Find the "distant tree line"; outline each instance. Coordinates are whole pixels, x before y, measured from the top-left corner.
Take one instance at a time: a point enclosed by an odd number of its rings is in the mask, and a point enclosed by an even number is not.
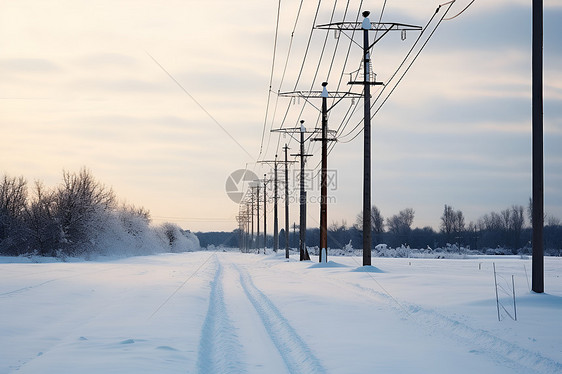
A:
[[[531,254],[531,243],[532,231],[530,223],[530,204],[528,209],[516,204],[499,212],[491,212],[481,217],[475,222],[466,223],[463,212],[445,204],[438,231],[430,227],[412,228],[415,212],[412,208],[407,208],[385,219],[376,206],[372,206],[371,215],[372,245],[373,249],[379,244],[385,244],[391,247],[407,246],[418,249],[433,248],[461,248],[496,254]],[[350,243],[353,248],[362,248],[362,214],[358,214],[354,224],[348,225],[346,221],[332,222],[328,228],[328,244],[330,248],[342,248]],[[556,217],[546,216],[544,229],[545,253],[555,255],[562,255],[562,226]],[[209,235],[204,242],[207,244],[231,246],[236,240],[235,246],[239,246],[244,235],[236,229],[233,233],[222,233],[224,236]],[[320,239],[320,230],[316,228],[308,228],[306,235],[307,246],[311,247],[318,246]],[[298,248],[299,235],[298,226],[293,226],[289,234],[289,248]],[[285,249],[285,231],[281,228],[279,236],[279,249]],[[253,248],[263,247],[263,235],[258,239],[254,238]],[[273,238],[268,235],[266,244],[269,248],[273,247]],[[202,233],[198,233],[199,238],[203,237]],[[525,224],[528,217],[529,225]]]
[[[199,240],[201,247],[207,247],[211,246],[219,247],[221,246],[226,247],[235,248],[239,246],[239,235],[238,231],[230,232],[196,232],[195,234]]]
[[[413,209],[407,208],[394,215],[384,219],[376,206],[372,207],[371,216],[373,239],[373,248],[378,244],[386,244],[393,247],[404,245],[413,248],[439,247],[443,248],[452,245],[493,253],[509,254],[530,253],[532,232],[531,227],[526,225],[525,213],[526,209],[519,205],[514,205],[499,212],[492,212],[484,215],[475,222],[466,223],[462,210],[455,210],[451,205],[445,205],[440,221],[439,232],[430,227],[418,228],[412,228],[415,213]],[[354,225],[348,227],[345,221],[332,223],[329,227],[329,241],[343,245],[350,243],[356,248],[362,247],[362,215],[359,214]],[[562,247],[562,227],[558,218],[550,216],[546,216],[545,221],[544,239],[546,253],[560,255]],[[527,211],[530,222],[530,207]]]
[[[84,168],[77,173],[64,171],[62,183],[53,188],[47,188],[40,182],[36,182],[30,189],[24,177],[11,177],[4,175],[0,181],[0,254],[14,256],[25,254],[33,254],[45,256],[89,256],[95,254],[143,254],[167,251],[181,251],[199,248],[198,240],[192,233],[182,231],[176,224],[166,223],[158,227],[151,227],[149,211],[129,205],[119,204],[113,190],[96,181],[89,171]]]

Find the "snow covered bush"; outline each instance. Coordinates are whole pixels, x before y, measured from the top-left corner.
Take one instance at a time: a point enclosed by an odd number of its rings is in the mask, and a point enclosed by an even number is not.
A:
[[[161,225],[159,229],[160,235],[164,243],[169,247],[169,252],[181,252],[192,251],[200,249],[199,241],[195,235],[189,231],[183,231],[178,225],[168,222]]]
[[[408,246],[401,245],[401,246],[397,248],[393,248],[389,247],[384,244],[382,245],[377,245],[378,249],[376,249],[377,255],[380,257],[384,257],[405,258],[410,257],[411,248]]]
[[[52,189],[47,189],[38,181],[33,188],[34,195],[28,202],[27,195],[27,184],[23,178],[13,178],[5,177],[0,182],[0,253],[11,255],[34,254],[42,256],[54,256],[63,258],[80,256],[87,259],[100,255],[123,256],[142,255],[167,252],[178,252],[199,250],[199,241],[195,235],[188,231],[183,231],[179,226],[169,223],[159,226],[151,225],[149,212],[144,209],[126,205],[119,206],[115,195],[112,190],[98,182],[87,169],[83,168],[77,173],[63,172],[63,183]]]
[[[353,253],[353,248],[351,240],[350,239],[349,243],[344,246],[343,250],[348,253]]]
[[[60,249],[71,255],[86,255],[94,249],[96,234],[102,230],[109,216],[109,212],[114,211],[116,207],[116,198],[112,190],[97,182],[88,170],[84,168],[78,173],[63,172],[63,182],[55,192],[55,205],[54,216],[60,231]]]

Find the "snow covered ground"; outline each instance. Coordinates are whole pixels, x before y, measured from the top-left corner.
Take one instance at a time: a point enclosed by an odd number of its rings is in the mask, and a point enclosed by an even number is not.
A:
[[[562,258],[545,258],[545,294],[531,294],[527,280],[531,270],[531,260],[513,257],[486,257],[452,260],[441,259],[373,258],[374,267],[362,268],[358,257],[331,257],[328,264],[284,260],[284,255],[264,255],[202,251],[111,260],[34,263],[0,257],[0,373],[346,373],[562,373]],[[493,271],[493,262],[498,274],[499,296],[503,306],[498,322]],[[515,313],[511,296],[511,275],[515,281],[517,322],[513,320]]]

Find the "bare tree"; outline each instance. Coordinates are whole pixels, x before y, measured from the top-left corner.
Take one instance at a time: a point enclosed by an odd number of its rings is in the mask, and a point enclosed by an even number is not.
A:
[[[384,219],[381,214],[377,206],[373,205],[371,209],[371,228],[372,232],[380,234],[384,232],[384,225],[385,227]],[[362,230],[363,222],[363,218],[362,212],[356,215],[356,221],[354,227],[359,230]]]
[[[552,227],[561,225],[561,220],[558,218],[554,216],[550,215],[546,215],[545,224],[545,226],[550,226]]]
[[[511,233],[512,240],[511,241],[514,255],[521,246],[521,236],[525,222],[524,215],[524,207],[522,206],[513,205],[511,208],[510,220],[509,225],[509,230]]]
[[[93,237],[97,229],[103,222],[105,213],[116,209],[116,199],[112,190],[97,182],[87,169],[83,168],[77,173],[63,172],[63,182],[56,192],[55,196],[56,206],[56,218],[60,226],[61,234],[61,244],[69,255],[88,251],[93,241]]]
[[[455,237],[460,237],[461,233],[465,231],[465,221],[464,216],[461,210],[455,211],[450,205],[445,205],[443,214],[441,218],[441,224],[440,226],[441,232],[445,234],[447,240],[450,241]]]
[[[387,225],[389,232],[395,235],[398,240],[402,242],[408,242],[409,236],[413,222],[415,213],[412,208],[408,208],[401,211],[397,214],[387,219]]]
[[[444,212],[441,218],[441,223],[440,227],[441,231],[442,232],[448,236],[449,236],[453,233],[454,229],[454,227],[455,215],[452,207],[445,204],[444,211]]]
[[[380,210],[374,204],[371,209],[371,219],[373,231],[376,234],[382,234],[384,231],[384,219],[380,212]]]
[[[380,243],[382,239],[382,235],[385,229],[385,224],[384,219],[377,206],[373,205],[371,209],[371,231],[373,234],[373,239],[374,244]],[[363,229],[363,216],[362,212],[357,215],[355,224],[353,225],[357,230],[362,231]]]
[[[25,228],[23,223],[24,215],[27,203],[27,182],[23,177],[13,178],[4,175],[0,183],[0,252],[8,254],[19,254],[27,251],[24,247],[25,237]]]
[[[37,181],[34,187],[35,196],[31,201],[27,209],[26,216],[26,220],[29,231],[30,246],[32,250],[37,250],[41,256],[53,256],[60,243],[61,233],[55,214],[56,202],[54,191],[46,189],[42,183]]]

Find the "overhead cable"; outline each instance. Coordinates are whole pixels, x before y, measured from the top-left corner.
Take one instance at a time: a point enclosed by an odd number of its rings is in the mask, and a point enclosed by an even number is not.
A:
[[[472,0],[463,10],[454,16],[448,18],[442,19],[446,21],[451,20],[459,16],[467,10],[475,1],[476,0]]]
[[[270,75],[268,95],[265,115],[263,128],[260,147],[260,151],[258,156],[258,160],[261,155],[263,150],[263,145],[269,109],[272,89],[272,84],[273,80],[277,46],[278,34],[280,15],[281,0],[278,1],[276,23],[273,52],[272,63]]]

